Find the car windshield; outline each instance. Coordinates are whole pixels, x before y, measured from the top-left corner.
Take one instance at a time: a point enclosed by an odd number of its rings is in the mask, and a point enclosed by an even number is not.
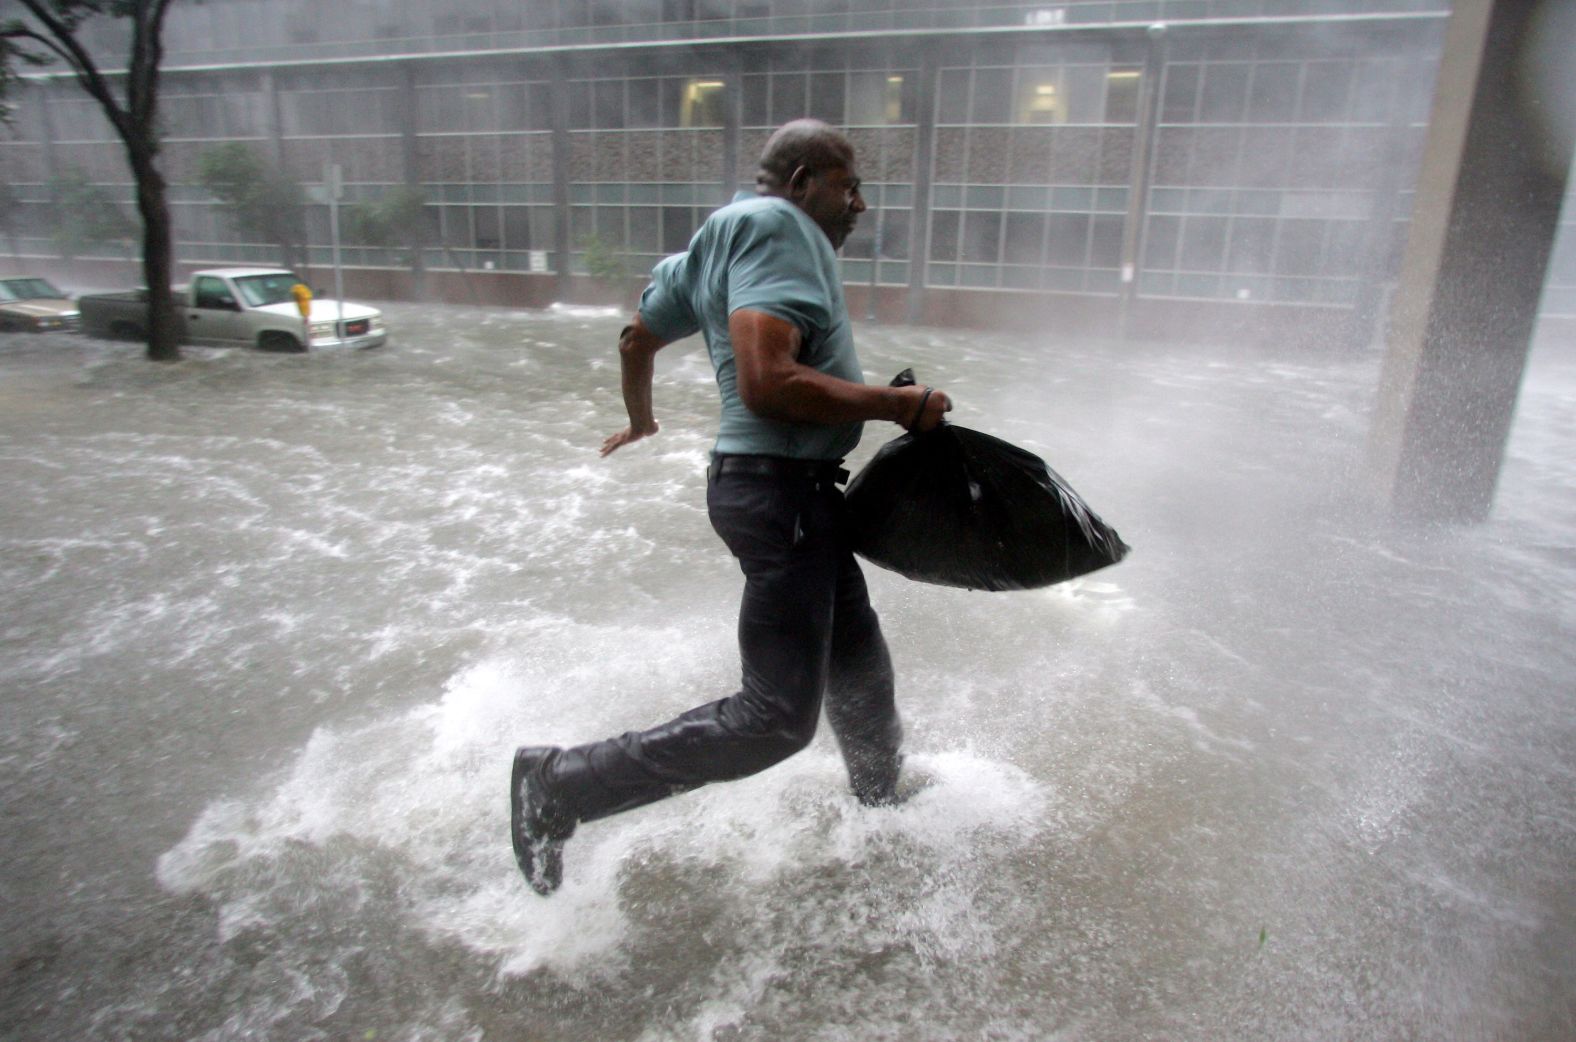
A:
[[[256,275],[244,276],[233,279],[248,306],[259,307],[286,302],[292,299],[291,288],[301,281],[291,273],[272,273]]]
[[[43,278],[16,278],[0,280],[0,299],[13,300],[54,299],[64,299],[66,295]]]

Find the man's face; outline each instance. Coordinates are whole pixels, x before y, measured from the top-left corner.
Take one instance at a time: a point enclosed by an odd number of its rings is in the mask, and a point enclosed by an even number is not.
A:
[[[792,194],[792,199],[827,235],[834,249],[840,249],[854,228],[859,214],[867,208],[860,192],[860,181],[851,161],[847,166],[834,166],[808,174]]]

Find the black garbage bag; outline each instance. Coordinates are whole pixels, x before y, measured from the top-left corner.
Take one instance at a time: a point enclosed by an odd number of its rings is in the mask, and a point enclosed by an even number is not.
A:
[[[1073,578],[1121,561],[1130,549],[1084,502],[1078,494],[1038,456],[990,435],[948,423],[923,434],[906,433],[884,445],[847,487],[846,498],[855,551],[871,562],[915,580],[948,586],[995,591],[1033,589]],[[907,370],[892,382],[896,387],[913,381]]]

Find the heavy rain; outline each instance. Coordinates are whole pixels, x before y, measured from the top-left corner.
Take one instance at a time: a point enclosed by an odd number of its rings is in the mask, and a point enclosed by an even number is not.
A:
[[[1503,423],[1483,511],[1439,522],[1396,509],[1375,473],[1411,300],[1429,301],[1416,229],[1435,217],[1425,159],[1447,114],[1435,86],[1462,18],[1496,4],[1199,2],[917,5],[872,2],[352,3],[330,25],[305,4],[172,4],[160,106],[184,341],[178,362],[148,361],[134,181],[96,104],[57,62],[7,85],[1,279],[49,282],[0,292],[0,812],[0,1023],[7,1040],[718,1040],[1563,1039],[1576,1035],[1576,723],[1570,710],[1576,667],[1576,213],[1547,221],[1547,270],[1513,315],[1506,262],[1475,274],[1476,304],[1523,328],[1512,391],[1482,407]],[[617,342],[651,266],[752,176],[770,127],[807,114],[850,127],[871,203],[840,261],[866,382],[910,368],[954,398],[951,419],[1042,455],[1134,548],[1121,564],[1039,590],[989,594],[922,584],[864,566],[895,662],[911,794],[896,808],[859,805],[830,732],[773,769],[580,827],[553,896],[532,894],[510,854],[507,768],[516,745],[581,742],[656,724],[738,687],[739,569],[707,522],[706,467],[718,426],[718,382],[698,336],[661,352],[654,387],[660,434],[599,459],[601,441],[626,423]],[[1537,50],[1524,77],[1556,130],[1570,118],[1570,79]],[[200,288],[233,294],[238,334],[198,333]],[[240,286],[233,272],[280,266],[316,293],[304,316],[283,281]],[[871,422],[846,466],[855,473],[900,428]],[[82,33],[111,56],[127,27],[103,17]],[[1444,426],[1482,442],[1476,412]],[[1572,142],[1545,133],[1561,175]]]

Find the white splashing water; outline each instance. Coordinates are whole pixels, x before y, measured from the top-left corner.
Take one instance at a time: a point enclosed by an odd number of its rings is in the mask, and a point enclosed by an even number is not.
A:
[[[660,436],[599,462],[594,449],[621,421],[609,351],[620,317],[395,309],[401,341],[382,354],[296,359],[216,352],[157,369],[102,345],[74,364],[39,355],[0,386],[0,481],[11,516],[0,537],[8,727],[0,736],[0,771],[17,831],[4,919],[55,1020],[41,1037],[256,1039],[781,1039],[1223,1039],[1557,1037],[1569,1024],[1576,769],[1567,700],[1576,616],[1570,367],[1546,363],[1528,381],[1494,520],[1482,529],[1417,535],[1354,521],[1338,493],[1362,439],[1374,361],[1263,360],[902,330],[860,331],[870,379],[913,364],[960,402],[953,418],[1040,451],[1137,549],[1119,568],[1045,591],[991,597],[869,575],[897,665],[915,792],[904,806],[873,813],[854,804],[830,736],[774,770],[583,827],[568,846],[565,888],[546,901],[530,894],[511,861],[506,782],[515,744],[580,742],[654,724],[734,688],[737,572],[706,525],[699,477],[717,407],[708,366],[693,348],[660,360]]]

